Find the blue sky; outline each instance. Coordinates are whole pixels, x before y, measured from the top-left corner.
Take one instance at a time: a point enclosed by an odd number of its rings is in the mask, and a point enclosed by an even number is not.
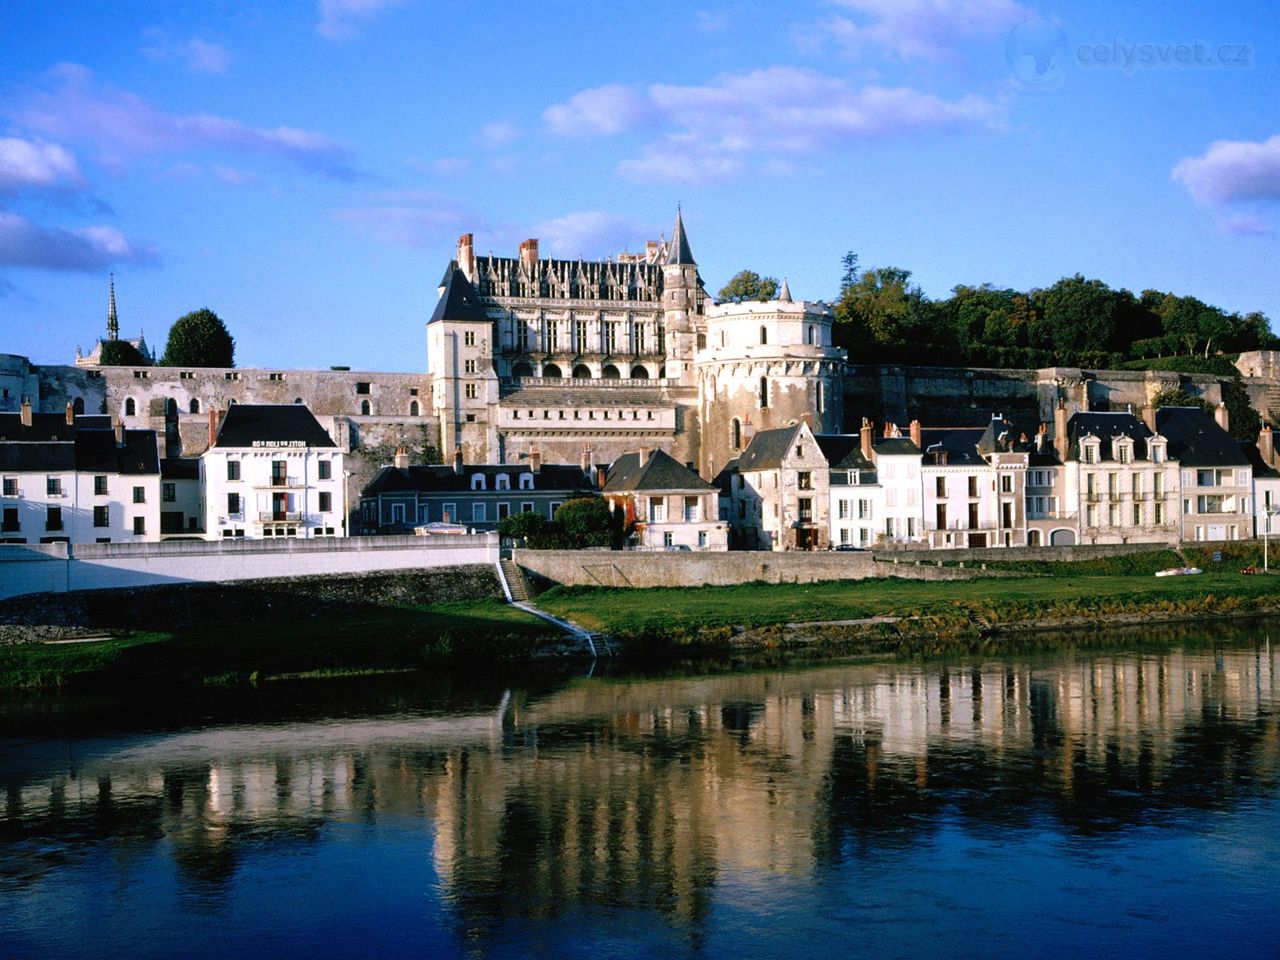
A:
[[[543,256],[604,257],[669,232],[679,202],[702,274],[712,292],[742,267],[788,279],[794,296],[826,300],[837,294],[843,253],[856,250],[864,266],[903,266],[935,298],[964,282],[1030,288],[1078,271],[1136,291],[1152,286],[1280,319],[1280,9],[1269,3],[1036,3],[1031,0],[828,0],[809,3],[481,4],[451,0],[312,0],[298,3],[13,1],[0,7],[0,349],[62,363],[104,331],[108,272],[115,270],[122,333],[162,346],[169,325],[184,312],[208,305],[229,324],[241,366],[425,370],[425,322],[459,233],[474,232],[477,252],[513,255],[521,238],[540,237]]]

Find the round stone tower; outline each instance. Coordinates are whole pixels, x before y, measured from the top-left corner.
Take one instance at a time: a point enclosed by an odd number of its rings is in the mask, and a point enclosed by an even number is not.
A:
[[[778,300],[719,304],[707,308],[707,346],[696,354],[695,363],[703,428],[699,466],[704,476],[714,477],[727,463],[741,454],[755,432],[807,421],[813,433],[837,433],[843,426],[841,381],[848,355],[832,345],[832,307],[822,302],[793,301],[785,281]]]

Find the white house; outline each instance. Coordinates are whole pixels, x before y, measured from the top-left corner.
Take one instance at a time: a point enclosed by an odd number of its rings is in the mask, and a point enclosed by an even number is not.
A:
[[[210,411],[210,446],[201,457],[200,473],[204,499],[205,535],[207,539],[345,536],[346,498],[343,454],[304,404],[270,405],[232,404],[218,424],[216,411]]]
[[[728,550],[728,524],[721,520],[718,489],[664,452],[643,449],[638,453],[627,454],[617,459],[608,470],[602,492],[611,507],[623,509],[628,520],[634,520],[638,545],[647,549],[687,549],[693,551]]]

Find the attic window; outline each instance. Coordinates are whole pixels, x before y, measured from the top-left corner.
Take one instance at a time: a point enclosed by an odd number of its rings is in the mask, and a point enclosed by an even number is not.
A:
[[[519,488],[522,490],[532,490],[534,486],[532,473],[523,473],[520,475]]]
[[[498,474],[495,479],[495,489],[501,491],[510,489],[510,479],[508,474]]]
[[[472,474],[471,481],[471,490],[485,490],[486,488],[485,476],[481,473]]]

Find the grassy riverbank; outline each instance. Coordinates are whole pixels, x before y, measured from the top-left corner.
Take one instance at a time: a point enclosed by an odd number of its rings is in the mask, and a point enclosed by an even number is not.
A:
[[[556,631],[539,619],[492,598],[459,602],[362,610],[343,616],[180,629],[172,632],[148,631],[83,642],[25,644],[0,648],[0,690],[64,688],[105,690],[156,686],[228,684],[308,677],[355,676],[427,669],[437,665],[528,658],[536,647],[555,640]]]

